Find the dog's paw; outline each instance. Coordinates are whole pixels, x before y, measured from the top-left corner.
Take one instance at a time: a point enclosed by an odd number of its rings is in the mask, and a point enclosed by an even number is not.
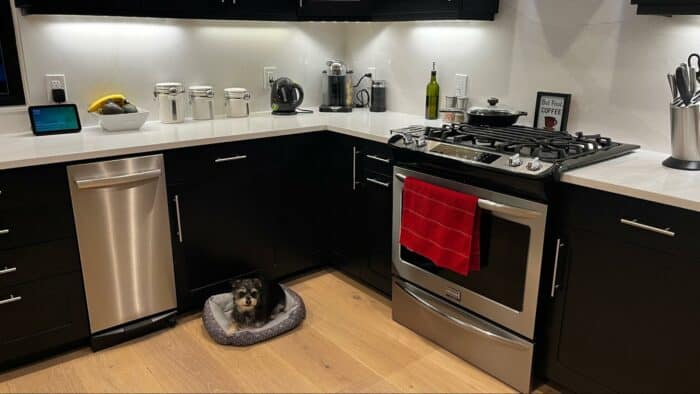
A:
[[[231,335],[235,334],[238,330],[238,327],[236,323],[232,323],[228,328],[226,331],[226,334],[230,336]]]

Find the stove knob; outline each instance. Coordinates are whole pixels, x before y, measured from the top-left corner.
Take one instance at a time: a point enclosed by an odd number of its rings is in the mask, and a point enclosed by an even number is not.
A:
[[[518,167],[522,165],[524,163],[523,162],[519,154],[515,154],[509,158],[509,166],[512,167]]]
[[[527,165],[527,169],[534,172],[542,169],[542,164],[539,158],[535,158]]]

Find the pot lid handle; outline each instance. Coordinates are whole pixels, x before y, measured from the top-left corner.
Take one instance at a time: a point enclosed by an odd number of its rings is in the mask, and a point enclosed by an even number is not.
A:
[[[499,99],[494,97],[492,97],[487,100],[490,106],[495,106],[499,103]]]

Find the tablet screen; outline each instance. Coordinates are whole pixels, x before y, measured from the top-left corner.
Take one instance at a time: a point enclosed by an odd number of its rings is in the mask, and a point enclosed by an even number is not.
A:
[[[75,132],[81,129],[80,123],[77,112],[77,108],[73,105],[59,105],[55,106],[49,106],[31,107],[29,110],[33,128],[35,134],[49,134],[56,133]]]

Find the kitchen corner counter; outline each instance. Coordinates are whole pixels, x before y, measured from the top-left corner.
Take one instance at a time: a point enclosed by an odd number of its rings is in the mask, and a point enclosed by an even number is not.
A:
[[[36,137],[31,132],[0,134],[0,170],[48,164],[96,159],[212,144],[257,139],[327,130],[379,142],[387,142],[391,130],[415,124],[426,125],[441,125],[440,121],[427,121],[420,116],[393,112],[373,113],[366,110],[358,110],[351,114],[301,114],[289,117],[273,116],[267,113],[239,119],[218,119],[210,121],[188,121],[182,124],[166,125],[156,122],[149,122],[140,130],[117,132],[107,132],[96,126],[85,128],[82,133]]]
[[[690,210],[700,212],[700,172],[676,170],[664,167],[661,163],[670,155],[642,150],[622,157],[565,173],[562,177],[562,181],[567,183],[618,194]]]

